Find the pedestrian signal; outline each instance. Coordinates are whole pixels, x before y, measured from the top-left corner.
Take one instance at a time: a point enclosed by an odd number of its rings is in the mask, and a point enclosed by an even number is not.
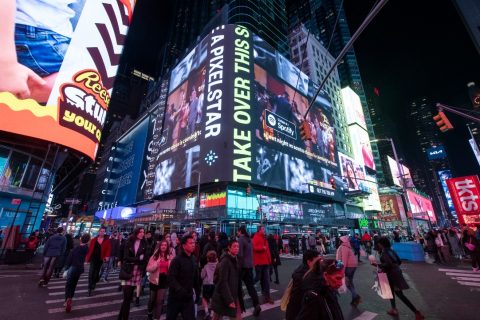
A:
[[[433,117],[433,119],[436,123],[436,124],[439,128],[441,132],[445,132],[449,130],[453,129],[453,126],[448,119],[444,112],[440,111],[439,111],[437,115]]]
[[[311,128],[309,124],[306,120],[303,120],[300,125],[300,131],[301,139],[307,141],[307,140],[311,140]]]

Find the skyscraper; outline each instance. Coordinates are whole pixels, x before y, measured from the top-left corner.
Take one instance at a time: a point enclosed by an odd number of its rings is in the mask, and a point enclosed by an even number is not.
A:
[[[342,1],[338,0],[286,0],[287,18],[291,29],[300,23],[304,23],[310,31],[318,36],[320,40],[333,57],[337,57],[351,37],[344,10],[342,6]],[[362,104],[368,131],[371,140],[375,139],[369,108],[363,86],[355,54],[353,49],[350,49],[338,67],[342,87],[350,86],[359,96]],[[374,141],[371,145],[375,162],[376,170],[381,174],[382,169],[377,145]]]

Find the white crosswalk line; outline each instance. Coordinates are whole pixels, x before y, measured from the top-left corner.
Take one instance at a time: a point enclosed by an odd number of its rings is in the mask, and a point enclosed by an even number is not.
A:
[[[468,286],[471,292],[473,290],[478,290],[478,287],[480,287],[480,274],[471,270],[458,268],[460,269],[446,268],[439,268],[438,270],[455,281],[459,284],[463,286]]]
[[[461,272],[475,274],[479,274],[474,272],[470,269],[454,269],[442,268],[437,269],[442,272]]]
[[[71,318],[64,318],[67,320],[88,320],[103,319],[105,318],[117,316],[119,314],[119,310],[115,311],[107,312],[104,313],[79,317]],[[141,306],[139,307],[135,307],[130,309],[130,314],[134,312],[143,311],[145,312],[147,310],[147,306]]]
[[[375,318],[375,317],[379,314],[368,311],[364,311],[361,315],[353,319],[354,320],[371,320]]]
[[[108,287],[97,287],[94,291],[94,292],[110,290],[114,289],[114,290],[118,289],[118,286],[110,286]],[[63,291],[59,291],[61,292],[54,292],[48,294],[51,296],[59,295],[63,295],[66,293]],[[76,294],[80,293],[84,293],[88,292],[88,289],[83,290],[83,289],[81,290],[76,290],[75,292]]]
[[[464,277],[452,277],[452,279],[457,280],[464,280],[476,282],[480,282],[480,278]]]
[[[462,273],[457,273],[447,272],[446,275],[453,276],[465,276],[473,278],[480,278],[480,274],[476,274]]]
[[[48,286],[48,289],[58,289],[65,288],[65,282],[63,285],[53,286]],[[120,280],[116,280],[114,281],[110,281],[103,284],[120,284]],[[84,287],[88,286],[88,283],[78,283],[77,285],[77,289],[79,287]],[[98,282],[100,283],[97,283],[97,286],[102,284],[102,282]]]
[[[274,301],[274,304],[262,304],[261,306],[262,312],[272,309],[277,308],[281,305],[280,304],[281,299]],[[252,307],[250,308],[248,308],[245,313],[242,313],[242,318],[245,318],[253,315],[254,308]]]
[[[103,302],[95,303],[80,305],[73,305],[73,309],[78,310],[85,309],[89,309],[99,307],[107,306],[113,304],[121,304],[123,300],[119,299],[120,300],[114,300]],[[65,308],[63,307],[59,307],[61,308],[56,308],[48,309],[48,313],[50,314],[55,313],[65,312]]]
[[[81,296],[79,297],[75,296],[73,300],[74,300],[74,302],[78,301],[87,300],[91,300],[99,298],[114,296],[119,295],[120,297],[123,293],[120,291],[116,291],[116,292],[101,294],[97,294],[93,296],[89,297],[85,296]],[[63,304],[65,300],[63,297],[62,299],[60,299],[46,300],[45,303],[48,304],[61,303]]]
[[[460,281],[456,281],[459,283],[466,286],[480,287],[480,283],[478,282],[472,282]]]

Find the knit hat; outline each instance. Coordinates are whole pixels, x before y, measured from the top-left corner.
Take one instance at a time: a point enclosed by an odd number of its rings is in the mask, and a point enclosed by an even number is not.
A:
[[[350,241],[350,237],[347,235],[343,235],[345,236],[340,237],[340,240],[344,243],[345,243]]]

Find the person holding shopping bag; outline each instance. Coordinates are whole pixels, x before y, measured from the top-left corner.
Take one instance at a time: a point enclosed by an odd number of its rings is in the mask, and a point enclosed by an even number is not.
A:
[[[425,318],[421,312],[415,308],[408,298],[404,295],[403,290],[410,289],[404,277],[401,268],[400,270],[401,261],[396,252],[391,248],[391,244],[388,238],[383,237],[378,240],[378,247],[380,255],[380,263],[372,260],[371,264],[377,267],[387,274],[389,284],[393,293],[393,297],[390,301],[392,308],[387,313],[392,316],[398,317],[399,313],[396,307],[395,295],[403,301],[408,308],[414,312],[416,320],[421,320]]]

